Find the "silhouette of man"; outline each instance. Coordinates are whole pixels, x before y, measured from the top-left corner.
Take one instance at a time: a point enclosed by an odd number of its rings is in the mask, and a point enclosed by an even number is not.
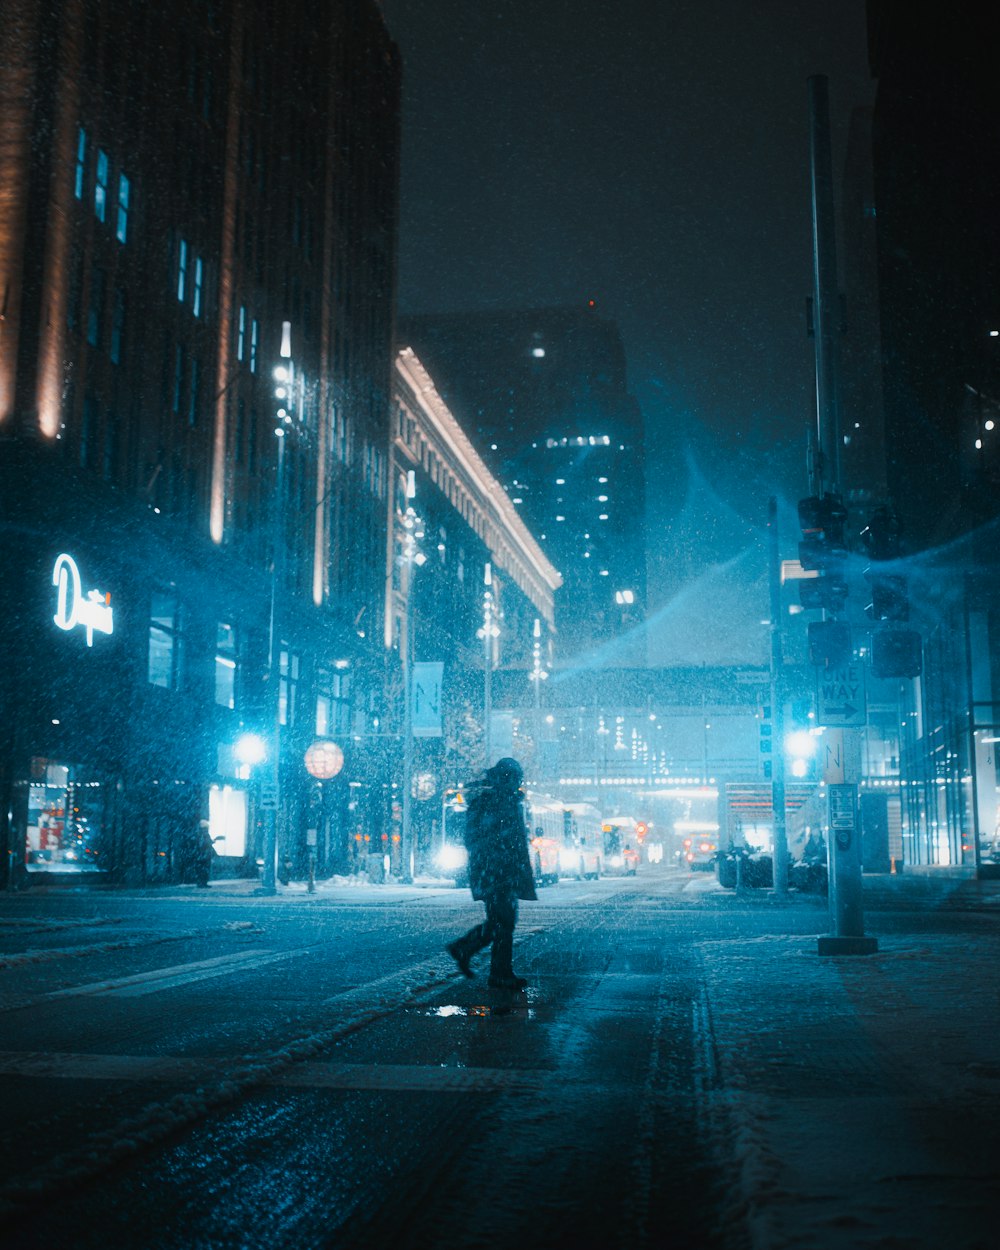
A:
[[[492,945],[489,984],[492,988],[523,989],[528,982],[515,974],[512,965],[513,936],[517,920],[519,899],[532,900],[537,898],[529,853],[521,790],[523,774],[518,761],[504,757],[487,771],[469,796],[465,833],[470,884],[473,898],[485,904],[486,920],[446,947],[464,976],[473,977],[470,961],[477,952]]]

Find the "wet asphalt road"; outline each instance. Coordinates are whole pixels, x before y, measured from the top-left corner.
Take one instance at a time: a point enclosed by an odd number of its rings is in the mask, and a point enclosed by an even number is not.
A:
[[[776,914],[773,908],[735,908],[733,896],[691,891],[692,878],[667,872],[631,880],[561,882],[522,908],[514,963],[531,981],[524,994],[489,990],[483,976],[467,982],[442,952],[442,944],[481,918],[466,891],[372,887],[263,899],[195,889],[149,896],[59,891],[0,900],[0,1099],[0,1202],[8,1247],[212,1250],[224,1247],[517,1247],[693,1245],[731,1249],[746,1245],[738,1220],[720,1218],[730,1162],[701,967],[705,937],[793,927],[806,934],[825,931],[825,909],[818,901]]]

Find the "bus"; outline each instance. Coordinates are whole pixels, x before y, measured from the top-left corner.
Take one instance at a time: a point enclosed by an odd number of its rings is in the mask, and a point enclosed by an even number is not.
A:
[[[560,875],[564,819],[561,805],[549,796],[528,789],[525,793],[524,812],[529,838],[529,847],[535,880],[538,885],[556,884]]]
[[[603,820],[597,808],[587,803],[568,803],[563,805],[563,832],[560,865],[562,871],[581,880],[585,878],[598,879],[601,875],[603,864]]]
[[[642,837],[638,822],[627,816],[605,817],[602,825],[604,860],[604,868],[608,873],[616,875],[636,875],[641,856],[639,849]]]

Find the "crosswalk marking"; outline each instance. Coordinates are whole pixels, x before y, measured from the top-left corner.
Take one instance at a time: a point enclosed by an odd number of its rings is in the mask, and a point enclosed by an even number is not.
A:
[[[42,996],[42,1001],[79,996],[104,996],[135,997],[228,974],[252,962],[255,968],[302,954],[310,947],[277,952],[264,948],[255,948],[206,960],[156,969],[141,973],[62,989]]]

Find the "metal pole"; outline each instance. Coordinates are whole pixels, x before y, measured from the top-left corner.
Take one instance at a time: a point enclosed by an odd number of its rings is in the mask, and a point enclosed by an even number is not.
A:
[[[772,496],[768,503],[770,610],[771,658],[770,687],[772,731],[771,793],[773,822],[773,887],[776,893],[786,894],[788,885],[788,853],[786,815],[784,729],[783,650],[781,626],[780,559],[777,517],[777,498]]]
[[[413,876],[412,853],[411,807],[412,799],[412,741],[411,642],[412,606],[411,601],[412,579],[412,560],[405,563],[405,576],[406,580],[404,626],[405,636],[401,643],[404,709],[403,726],[403,784],[401,826],[401,870],[404,883],[412,883]]]
[[[812,210],[814,330],[817,439],[819,458],[818,479],[823,492],[840,494],[840,426],[838,404],[836,336],[839,323],[835,223],[827,77],[819,75],[809,77],[811,206]],[[864,937],[858,791],[860,772],[860,729],[844,728],[843,774],[838,778],[828,777],[829,857],[831,936],[819,938],[819,954],[866,954],[877,950],[877,939]]]
[[[813,312],[816,392],[817,449],[819,456],[818,476],[821,486],[829,490],[837,490],[840,474],[836,344],[839,303],[837,272],[833,183],[827,78],[821,74],[808,78],[810,113],[810,170],[813,264]]]
[[[283,503],[285,430],[279,427],[275,432],[278,441],[273,533],[274,547],[271,572],[269,636],[269,678],[273,703],[273,723],[268,774],[269,790],[264,842],[261,892],[275,895],[280,791],[281,710],[280,640],[277,618],[277,603],[283,568]]]
[[[486,563],[484,573],[484,664],[485,668],[484,683],[484,742],[485,764],[487,768],[491,767],[492,761],[491,731],[492,711],[492,639],[493,629],[492,578],[491,563]]]

